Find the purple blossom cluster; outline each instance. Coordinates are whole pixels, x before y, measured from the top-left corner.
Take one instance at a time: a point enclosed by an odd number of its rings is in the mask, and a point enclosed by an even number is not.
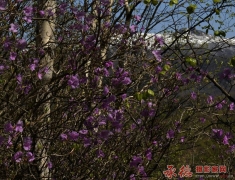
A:
[[[72,89],[78,88],[79,84],[79,80],[77,75],[72,75],[69,77],[68,84]]]
[[[233,134],[229,132],[225,133],[224,132],[222,129],[212,129],[212,137],[214,138],[221,143],[225,145],[229,145],[230,147],[230,143],[229,140],[233,138]]]
[[[158,62],[161,62],[162,60],[161,51],[157,50],[153,50],[152,53]]]
[[[142,165],[143,161],[142,157],[140,156],[133,156],[132,159],[131,163],[130,161],[130,166],[135,168],[137,170],[137,174],[139,174],[142,178],[143,176],[143,179],[147,178],[147,174],[146,174],[144,166]],[[135,178],[135,174],[133,174],[130,176],[131,177],[129,178],[134,180]],[[149,150],[147,150],[148,156],[149,158],[151,155],[151,151]]]
[[[11,122],[9,122],[5,123],[4,128],[5,133],[10,134],[12,134],[14,132],[18,132],[22,133],[23,131],[23,121],[21,120],[19,120],[14,127]]]
[[[219,81],[225,81],[232,89],[234,77],[234,67],[224,68],[217,74],[208,71],[196,56],[196,65],[193,58],[187,64],[184,55],[173,46],[167,46],[168,42],[161,36],[152,34],[153,44],[145,34],[151,31],[147,25],[153,23],[144,12],[153,7],[153,1],[146,5],[146,10],[136,11],[135,7],[144,1],[126,1],[122,0],[110,2],[109,0],[76,2],[72,3],[66,1],[56,2],[55,6],[49,3],[42,6],[21,0],[10,1],[2,0],[0,4],[0,14],[4,17],[0,31],[2,35],[0,43],[2,48],[0,55],[0,87],[1,91],[0,124],[0,146],[2,154],[0,158],[0,167],[5,171],[6,177],[0,177],[6,179],[13,178],[24,179],[30,177],[42,177],[43,171],[49,172],[46,178],[61,177],[68,179],[78,179],[82,177],[93,179],[148,179],[152,172],[164,168],[166,155],[170,159],[175,156],[184,145],[189,145],[211,141],[214,149],[222,145],[228,154],[234,152],[232,119],[234,115],[234,97]],[[207,83],[212,84],[222,92],[223,97],[202,91],[207,88]],[[173,53],[173,58],[168,56],[169,48]],[[208,135],[208,139],[201,139],[202,134]],[[50,80],[46,83],[45,78],[51,74]],[[221,124],[229,126],[223,129]],[[72,172],[64,175],[63,171]],[[173,161],[177,161],[178,155]],[[158,2],[159,8],[162,3]]]
[[[30,6],[26,6],[23,11],[24,15],[23,20],[24,20],[28,23],[32,23],[33,9],[34,8]]]
[[[14,161],[18,163],[20,163],[24,158],[25,157],[27,158],[28,162],[33,162],[35,159],[34,155],[30,152],[26,152],[25,156],[24,154],[22,151],[19,151],[15,153],[13,157]]]
[[[11,148],[14,142],[20,134],[22,134],[24,129],[23,126],[23,122],[24,121],[20,120],[14,125],[10,122],[7,122],[4,126],[4,132],[7,134],[4,136],[0,136],[0,146],[6,145],[4,146],[8,149]],[[34,153],[30,152],[32,145],[33,141],[32,141],[31,137],[24,137],[23,140],[23,148],[25,152],[19,151],[16,152],[13,156],[13,160],[18,163],[20,163],[23,159],[24,161],[24,157],[26,158],[28,162],[33,162],[35,159]],[[6,136],[8,133],[8,139],[7,136]]]
[[[117,87],[121,85],[129,85],[131,82],[131,80],[129,76],[129,73],[122,68],[118,68],[115,73],[115,75],[116,77],[112,79],[112,85],[115,87]]]
[[[17,85],[16,91],[26,94],[28,94],[31,89],[32,88],[30,83],[28,82],[30,81],[24,80],[23,81],[23,77],[22,74],[18,74],[16,77]]]

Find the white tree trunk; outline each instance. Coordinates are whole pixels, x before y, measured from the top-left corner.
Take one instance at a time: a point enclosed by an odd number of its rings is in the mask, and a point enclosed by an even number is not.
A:
[[[51,16],[47,16],[47,19],[42,21],[43,22],[39,22],[39,38],[39,42],[37,42],[37,45],[42,47],[45,51],[45,55],[44,56],[40,61],[40,65],[42,70],[46,68],[46,72],[44,71],[42,78],[43,91],[48,94],[46,98],[51,98],[51,94],[49,91],[49,82],[51,81],[53,72],[54,57],[53,56],[54,42],[55,38],[54,34],[55,30],[56,8],[56,1],[54,0],[46,0],[44,1],[38,0],[38,4],[42,4],[42,1],[43,3],[43,9],[46,14],[49,10],[50,11],[54,14]],[[39,166],[40,174],[40,179],[51,179],[51,175],[47,164],[48,164],[49,160],[48,155],[49,143],[47,139],[49,139],[48,134],[49,136],[49,130],[45,127],[47,127],[47,124],[50,120],[51,105],[50,100],[46,100],[48,101],[43,105],[42,115],[43,122],[41,126],[43,128],[42,133],[42,134],[37,135],[39,136],[39,140],[38,140],[36,149],[38,157],[40,158]],[[38,97],[39,100],[44,96],[42,93],[42,97]]]

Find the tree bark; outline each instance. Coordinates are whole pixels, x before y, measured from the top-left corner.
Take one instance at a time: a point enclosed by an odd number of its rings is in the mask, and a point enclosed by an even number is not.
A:
[[[42,47],[45,52],[44,56],[41,58],[40,63],[41,70],[43,74],[41,84],[43,90],[41,96],[37,96],[37,101],[39,101],[46,98],[48,100],[42,105],[42,120],[43,118],[42,125],[43,129],[40,129],[41,133],[37,135],[39,136],[36,147],[36,152],[39,159],[40,157],[39,165],[40,179],[51,179],[51,174],[47,164],[48,164],[49,160],[48,155],[48,151],[50,143],[49,142],[49,133],[47,127],[50,121],[51,105],[51,100],[50,102],[51,95],[49,87],[49,84],[52,78],[53,70],[54,59],[53,54],[53,50],[55,45],[54,41],[55,41],[54,31],[55,32],[56,7],[56,0],[46,0],[42,3],[42,1],[38,0],[38,5],[43,4],[42,9],[46,12],[47,18],[41,22],[38,22],[37,47]]]

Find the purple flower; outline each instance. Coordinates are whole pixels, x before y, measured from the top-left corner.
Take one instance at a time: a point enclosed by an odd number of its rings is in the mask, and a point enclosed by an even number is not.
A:
[[[47,66],[43,68],[42,71],[47,74],[49,71],[50,70],[49,67],[48,68]]]
[[[40,50],[38,51],[40,56],[46,55],[45,54],[45,53],[44,49],[40,48],[42,49],[38,49]]]
[[[10,25],[9,31],[10,31],[14,33],[15,33],[19,30],[17,30],[18,26],[12,23]]]
[[[29,68],[30,68],[31,71],[34,71],[36,67],[36,64],[30,64]]]
[[[185,137],[183,135],[180,139],[180,141],[182,144],[185,140]]]
[[[32,143],[32,139],[29,137],[25,137],[23,141],[23,147],[25,151],[29,151],[31,148]]]
[[[11,48],[12,43],[7,37],[6,40],[4,42],[3,46],[6,51],[9,51]]]
[[[125,2],[125,0],[119,0],[120,7],[121,6],[123,6]]]
[[[0,69],[1,73],[5,68],[4,65],[0,65]]]
[[[140,32],[142,32],[146,31],[145,30],[144,26],[143,28],[142,26],[140,30],[142,31]]]
[[[19,151],[15,153],[13,158],[17,163],[21,162],[23,156],[23,152],[21,151]]]
[[[210,106],[213,102],[213,97],[212,96],[208,96],[207,101],[207,102]]]
[[[60,13],[65,13],[67,6],[67,4],[65,3],[61,3],[59,6]]]
[[[143,176],[142,180],[146,180],[144,177],[148,176],[147,175],[144,169],[144,166],[138,166],[138,172]]]
[[[26,6],[28,7],[25,7],[23,11],[26,17],[27,16],[31,16],[33,12],[33,8],[30,6]]]
[[[80,129],[79,134],[86,135],[88,132],[88,130],[81,130]]]
[[[155,36],[155,39],[161,47],[162,46],[164,45],[164,41],[163,37],[159,36]]]
[[[53,13],[52,9],[48,9],[47,12],[48,17],[49,16],[53,16],[54,15],[54,11]]]
[[[224,100],[220,103],[225,104],[226,104],[228,103]]]
[[[176,121],[175,124],[176,129],[180,128],[181,124],[180,121]]]
[[[105,6],[108,6],[110,3],[110,1],[108,0],[100,0],[101,4]]]
[[[16,59],[17,53],[13,52],[10,52],[10,60],[14,61]]]
[[[111,95],[111,96],[106,98],[105,100],[104,98],[103,105],[101,105],[105,108],[109,106],[110,103],[115,101],[116,99],[117,98],[113,95]]]
[[[191,95],[191,99],[195,100],[197,98],[197,94],[194,92],[192,92]]]
[[[222,103],[219,103],[214,107],[219,110],[223,108],[223,107]]]
[[[39,60],[38,58],[33,58],[32,60],[34,61],[31,61],[35,64],[38,64]],[[40,52],[39,51],[39,53],[40,53]]]
[[[228,132],[224,134],[226,135],[228,139],[232,139],[233,138],[233,134],[231,132]]]
[[[47,164],[48,169],[52,169],[53,165],[51,161],[50,160]]]
[[[233,102],[229,105],[229,109],[230,111],[234,110],[234,106],[235,107]]]
[[[106,77],[110,76],[109,75],[109,71],[105,68],[103,68],[103,75]]]
[[[127,85],[131,83],[131,79],[128,77],[124,77],[124,79],[120,82],[124,85]]]
[[[201,75],[197,76],[196,81],[196,82],[200,83],[202,79],[202,76]]]
[[[106,130],[102,130],[104,131],[101,131],[99,137],[105,140],[108,139],[109,135],[110,135],[110,131]]]
[[[7,5],[7,1],[5,0],[0,0],[0,8],[1,12],[3,9],[4,11]]]
[[[154,145],[158,144],[156,143],[158,142],[154,140],[152,143]]]
[[[203,124],[206,120],[205,118],[201,117],[200,120]]]
[[[91,145],[91,140],[88,138],[84,138],[83,143],[84,143],[84,147],[87,147]]]
[[[15,130],[17,132],[23,132],[23,121],[19,120],[16,125]]]
[[[223,144],[225,145],[229,145],[229,142],[228,141],[229,139],[226,134],[223,139]]]
[[[29,23],[33,22],[32,21],[33,8],[30,6],[26,6],[28,7],[25,7],[23,11],[25,16],[23,17],[23,21],[24,20]]]
[[[235,144],[233,144],[233,145],[229,147],[229,148],[232,153],[235,149]]]
[[[119,131],[120,129],[121,131],[121,129],[123,125],[122,126],[121,122],[115,121],[113,123],[112,121],[112,126]]]
[[[34,156],[31,152],[27,152],[26,155],[28,159],[29,163],[30,162],[34,161],[35,157]]]
[[[106,68],[113,67],[113,62],[111,61],[109,61],[105,63],[105,66]]]
[[[45,11],[41,10],[40,9],[39,13],[41,17],[44,17],[45,15]]]
[[[122,100],[125,100],[127,98],[127,94],[122,94],[121,96]]]
[[[184,79],[182,79],[182,81],[184,84],[185,85],[189,83],[190,82],[188,78]]]
[[[7,147],[8,149],[11,145],[12,147],[12,143],[13,144],[11,140],[12,140],[12,137],[10,136],[9,135],[7,143]]]
[[[99,68],[99,67],[94,70],[95,75],[100,75],[102,72],[102,68]]]
[[[23,75],[19,74],[16,76],[17,82],[18,84],[22,84],[22,76]]]
[[[23,39],[19,39],[21,40],[18,40],[17,44],[17,48],[20,50],[25,49],[27,45],[27,42]]]
[[[132,166],[137,167],[138,167],[138,165],[142,163],[142,158],[139,156],[134,156],[133,155],[132,160],[130,163],[131,168]]]
[[[104,97],[105,96],[109,93],[109,90],[107,86],[105,86],[103,90]]]
[[[181,80],[182,78],[182,74],[177,72],[175,75],[177,80]]]
[[[78,87],[79,85],[79,80],[77,75],[71,75],[68,81],[68,85],[71,86],[72,89],[74,89]]]
[[[212,129],[213,136],[216,138],[221,139],[223,134],[223,130],[221,129]]]
[[[142,116],[147,117],[153,117],[155,114],[155,110],[153,109],[144,109],[141,113]]]
[[[41,80],[43,75],[41,70],[39,70],[39,72],[37,74],[38,78]]]
[[[98,158],[102,157],[106,156],[105,155],[102,150],[97,150],[96,154],[97,153]]]
[[[226,67],[220,75],[220,78],[223,79],[230,79],[231,75],[231,69],[227,68]]]
[[[79,20],[83,19],[86,15],[86,13],[84,12],[75,12],[76,18]]]
[[[31,85],[29,84],[27,85],[25,85],[24,92],[24,94],[28,94],[31,89]]]
[[[28,23],[32,23],[32,17],[30,16],[27,16],[23,17],[23,19],[24,20]]]
[[[147,104],[148,108],[152,108],[153,105],[152,102],[147,102]]]
[[[133,174],[130,175],[130,180],[136,180],[135,175]]]
[[[192,78],[195,82],[197,79],[197,75],[196,74],[192,74],[190,77],[191,80]]]
[[[5,124],[4,127],[4,131],[7,133],[12,133],[14,129],[11,123],[9,122]]]
[[[67,140],[67,135],[63,133],[60,135],[61,140],[62,139],[63,140]]]
[[[174,130],[170,129],[167,133],[166,137],[167,139],[171,139],[174,138],[175,133]]]
[[[71,131],[73,132],[69,132],[68,135],[70,140],[76,141],[78,139],[79,135],[80,134],[75,131]]]
[[[162,71],[162,67],[158,66],[157,66],[155,70],[157,74]]]
[[[157,59],[160,63],[162,59],[161,52],[159,50],[153,50],[152,53],[156,59],[156,61]]]
[[[149,161],[152,160],[152,154],[151,149],[148,149],[145,154],[146,154],[146,157]]]
[[[105,28],[110,28],[111,24],[110,22],[105,22],[104,25]]]
[[[136,25],[132,25],[131,24],[130,29],[132,33],[136,32]]]
[[[137,15],[134,15],[134,19],[137,21],[140,21],[141,20],[141,16]]]

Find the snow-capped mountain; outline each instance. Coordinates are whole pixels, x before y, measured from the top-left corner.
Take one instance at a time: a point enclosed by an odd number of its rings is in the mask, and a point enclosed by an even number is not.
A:
[[[220,84],[222,88],[226,89],[234,98],[235,96],[235,88],[230,89],[234,84],[235,75],[232,70],[234,68],[229,65],[231,58],[235,56],[235,39],[231,39],[215,36],[209,35],[199,30],[193,30],[182,35],[180,34],[186,31],[184,29],[174,34],[158,34],[155,36],[160,36],[164,39],[166,47],[171,45],[171,47],[166,54],[167,58],[172,52],[172,54],[177,51],[180,52],[183,57],[193,57],[200,61],[201,67],[204,71],[208,72],[214,79],[214,80]],[[206,94],[219,95],[221,94],[221,91],[211,83],[203,90]],[[154,39],[149,37],[154,37],[154,34],[148,34],[146,37],[150,39],[150,43],[154,43]],[[175,41],[176,37],[180,36],[180,38]],[[223,79],[222,76],[229,76]]]
[[[187,31],[188,30],[182,29],[176,33],[168,34],[170,33],[160,34],[156,34],[157,35],[155,36],[160,36],[164,38],[166,44],[169,45],[174,41],[176,37],[180,37],[178,41],[179,42],[184,43],[189,42],[191,43],[199,46],[206,43],[221,43],[226,44],[235,45],[235,39],[221,38],[223,37],[209,35],[200,30],[195,30],[197,29],[192,30],[189,32],[185,32]],[[155,35],[155,34],[151,33],[149,33],[146,38],[149,39]]]

